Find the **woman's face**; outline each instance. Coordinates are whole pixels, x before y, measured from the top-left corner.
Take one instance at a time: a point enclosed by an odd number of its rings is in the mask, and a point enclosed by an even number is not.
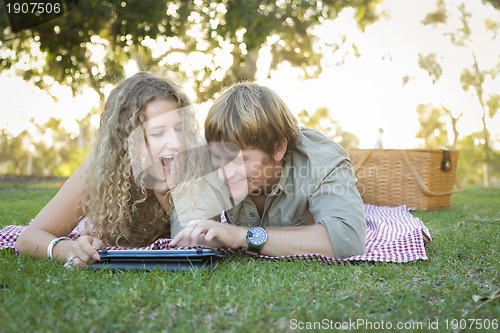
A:
[[[179,180],[181,153],[184,149],[183,122],[178,110],[179,106],[177,102],[168,100],[156,100],[147,104],[144,110],[146,120],[144,125],[144,129],[146,137],[146,146],[148,157],[148,163],[147,172],[159,182],[164,183],[168,188],[172,188]]]

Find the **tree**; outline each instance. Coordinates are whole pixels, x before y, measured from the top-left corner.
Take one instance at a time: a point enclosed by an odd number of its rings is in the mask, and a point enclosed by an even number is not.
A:
[[[33,124],[31,131],[25,130],[15,137],[4,129],[0,130],[0,172],[3,173],[23,175],[27,174],[29,161],[31,154],[31,174],[47,176],[52,175],[65,176],[69,176],[84,159],[86,154],[86,148],[77,148],[77,138],[72,136],[63,129],[61,125],[61,120],[50,118],[44,125],[37,125]]]
[[[54,82],[71,87],[74,96],[89,86],[100,96],[101,108],[105,98],[105,88],[107,84],[115,84],[125,76],[125,67],[131,61],[136,64],[139,70],[148,70],[169,76],[191,84],[198,95],[198,102],[209,100],[223,87],[241,80],[251,80],[255,78],[260,49],[267,45],[271,47],[272,59],[270,72],[285,61],[303,70],[305,77],[318,75],[321,71],[321,50],[315,46],[316,38],[311,30],[315,26],[326,20],[334,19],[344,7],[353,7],[356,11],[355,18],[360,29],[376,20],[375,5],[381,0],[326,0],[321,2],[310,0],[268,0],[252,1],[240,0],[194,1],[172,0],[127,0],[115,1],[103,0],[87,1],[63,0],[67,8],[74,6],[64,15],[46,23],[15,31],[9,26],[5,3],[0,3],[0,71],[12,69],[19,75],[50,93],[50,89]],[[71,152],[77,160],[81,158],[81,150],[88,146],[88,138],[92,137],[88,119],[80,122],[80,142],[78,150]],[[30,0],[15,0],[20,3]],[[67,146],[73,147],[73,142]]]
[[[424,105],[420,104],[417,108],[417,112],[419,117],[420,128],[415,138],[424,139],[425,147],[430,148],[445,148],[449,146],[448,133],[445,127],[446,124],[443,118],[443,109],[439,107],[436,107],[431,104]]]
[[[26,174],[26,167],[28,159],[28,148],[25,143],[29,137],[29,133],[25,130],[15,137],[4,129],[0,130],[0,172],[11,174]]]
[[[417,108],[417,112],[419,116],[420,129],[416,135],[416,138],[423,139],[425,148],[448,148],[455,149],[459,139],[459,134],[457,128],[457,123],[463,115],[461,114],[455,118],[451,111],[442,105],[440,106],[435,106],[431,104],[420,104]],[[453,134],[453,139],[450,145],[449,134],[446,128],[448,120],[449,119]]]
[[[500,95],[495,93],[486,93],[485,86],[487,79],[494,80],[500,69],[500,58],[498,58],[496,65],[491,68],[482,68],[478,59],[478,55],[475,46],[470,25],[471,13],[468,12],[464,2],[456,8],[457,18],[460,25],[458,29],[446,33],[452,45],[459,48],[466,49],[470,52],[472,60],[472,66],[468,68],[463,68],[460,77],[460,81],[462,88],[465,92],[470,92],[475,98],[482,112],[481,117],[483,128],[481,134],[482,138],[478,141],[482,149],[482,159],[484,166],[482,169],[484,173],[484,185],[488,186],[491,182],[492,160],[495,154],[491,136],[488,126],[488,120],[493,118],[496,114],[499,107]],[[452,16],[452,11],[448,8],[443,0],[438,0],[435,11],[428,14],[422,22],[423,24],[436,26],[446,23],[448,19]],[[427,71],[435,83],[439,80],[442,73],[442,69],[435,54],[431,53],[426,55],[419,54],[419,66]],[[500,25],[488,19],[484,25],[492,32],[492,36],[496,36],[498,30]],[[498,1],[487,1],[491,3],[498,8]],[[456,121],[460,116],[456,118],[452,118],[452,124],[456,125]],[[456,139],[458,135],[455,125],[454,130]]]
[[[311,116],[306,110],[302,110],[298,115],[300,122],[306,127],[315,129],[326,135],[327,137],[341,145],[347,151],[353,148],[357,148],[359,145],[359,138],[351,132],[343,131],[339,123],[331,117],[330,111],[328,107],[318,108]]]
[[[114,83],[124,76],[124,65],[130,60],[134,60],[140,70],[149,70],[156,66],[171,74],[192,78],[200,102],[210,99],[223,86],[242,80],[252,80],[255,76],[259,51],[263,45],[271,45],[273,58],[272,68],[285,60],[304,70],[305,75],[315,75],[321,72],[321,53],[314,48],[315,37],[311,32],[311,28],[327,19],[334,19],[344,7],[353,7],[357,10],[356,19],[361,30],[376,19],[375,4],[380,0],[345,0],[339,1],[285,0],[279,1],[271,0],[249,1],[243,0],[193,1],[171,0],[125,0],[119,1],[98,0],[94,1],[81,1],[65,15],[43,24],[14,33],[7,20],[5,6],[0,6],[0,51],[2,67],[8,69],[25,59],[27,67],[21,70],[23,77],[45,88],[49,78],[68,85],[77,93],[83,86],[90,85],[104,101],[103,87],[108,83]],[[186,67],[186,56],[194,54],[204,59],[200,67],[190,61]],[[233,61],[228,67],[216,57],[227,50]],[[174,59],[173,54],[186,55]]]
[[[500,9],[500,0],[483,0],[483,3],[489,3],[495,7],[496,9]]]
[[[23,58],[28,59],[32,65],[22,71],[23,77],[43,88],[47,88],[47,76],[58,82],[70,86],[76,94],[83,86],[88,85],[98,93],[102,102],[104,99],[103,88],[106,83],[113,83],[123,76],[125,60],[136,58],[141,61],[146,61],[140,55],[149,55],[147,48],[140,44],[148,37],[155,38],[161,34],[166,36],[185,35],[185,25],[181,23],[186,20],[189,10],[183,11],[184,7],[190,6],[191,2],[175,1],[82,1],[65,15],[43,24],[14,33],[9,26],[6,15],[0,15],[0,49],[3,54],[2,65],[7,69],[16,64]],[[178,14],[168,16],[167,11],[167,3],[179,4]],[[99,48],[105,53],[102,60],[95,56]],[[6,9],[2,6],[0,11],[4,13]]]
[[[458,142],[457,146],[460,151],[460,154],[458,168],[458,174],[463,184],[470,185],[484,184],[489,181],[484,178],[488,175],[491,179],[489,185],[500,186],[500,154],[498,151],[494,151],[490,157],[492,166],[488,174],[484,169],[486,166],[484,163],[485,156],[483,150],[477,148],[483,139],[483,132],[475,132],[464,137]]]

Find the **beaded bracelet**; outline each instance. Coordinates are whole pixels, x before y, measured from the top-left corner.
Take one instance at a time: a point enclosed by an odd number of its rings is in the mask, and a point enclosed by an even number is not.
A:
[[[55,239],[48,245],[47,252],[47,257],[50,259],[54,258],[53,257],[53,247],[58,243],[63,240],[71,240],[71,238],[67,237],[60,237]]]

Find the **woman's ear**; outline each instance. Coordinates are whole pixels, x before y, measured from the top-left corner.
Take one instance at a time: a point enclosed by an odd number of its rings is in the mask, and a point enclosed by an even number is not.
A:
[[[276,144],[275,146],[274,159],[275,162],[279,162],[282,161],[283,157],[284,157],[287,150],[287,139],[285,138],[280,144]]]

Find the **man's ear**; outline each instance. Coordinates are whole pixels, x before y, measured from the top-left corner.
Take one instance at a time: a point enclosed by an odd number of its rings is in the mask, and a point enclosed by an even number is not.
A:
[[[280,162],[283,158],[287,150],[287,139],[285,138],[280,144],[276,144],[275,146],[274,159],[275,162]]]

